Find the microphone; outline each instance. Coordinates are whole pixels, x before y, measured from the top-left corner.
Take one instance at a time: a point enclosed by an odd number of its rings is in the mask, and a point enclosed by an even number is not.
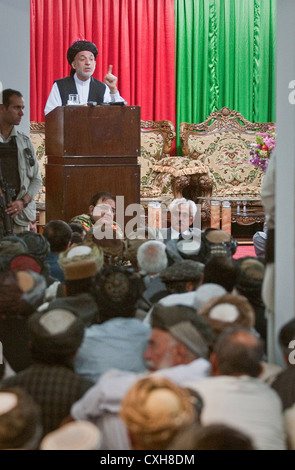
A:
[[[34,166],[35,162],[32,152],[30,148],[25,148],[24,151],[29,162],[29,164],[31,167]]]

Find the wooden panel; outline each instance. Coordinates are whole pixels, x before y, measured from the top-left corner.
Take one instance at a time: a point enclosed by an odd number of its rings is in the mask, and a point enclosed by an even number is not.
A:
[[[83,106],[65,106],[56,108],[50,113],[46,115],[45,127],[46,131],[45,148],[46,155],[65,156],[71,156],[75,155],[86,156],[111,155],[116,156],[140,156],[140,107],[118,106],[99,106],[95,107]]]
[[[108,191],[115,196],[124,196],[124,207],[132,203],[140,203],[140,166],[136,163],[125,165],[116,165],[112,164],[106,165],[64,165],[52,164],[49,157],[46,167],[46,220],[59,219],[64,220],[68,222],[73,216],[87,212],[91,197],[97,192],[103,190]],[[124,224],[129,220],[125,217]]]

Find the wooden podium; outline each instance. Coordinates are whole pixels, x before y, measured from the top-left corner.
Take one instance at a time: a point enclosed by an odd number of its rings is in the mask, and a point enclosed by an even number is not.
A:
[[[140,154],[140,107],[134,106],[126,106],[110,105],[93,107],[85,106],[66,106],[58,107],[45,116],[45,152],[47,156],[47,163],[45,167],[46,185],[46,220],[60,219],[69,222],[72,217],[87,212],[90,199],[96,192],[104,190],[109,192],[116,196],[124,196],[124,208],[133,203],[140,204],[140,167],[137,162],[137,158]]]

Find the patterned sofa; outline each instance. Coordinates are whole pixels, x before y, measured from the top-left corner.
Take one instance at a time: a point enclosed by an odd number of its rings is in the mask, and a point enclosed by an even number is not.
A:
[[[182,197],[183,190],[191,184],[191,179],[196,175],[207,174],[209,170],[208,166],[204,165],[198,160],[189,157],[185,158],[181,156],[171,156],[171,150],[176,134],[174,126],[172,122],[168,120],[160,121],[141,121],[141,155],[138,159],[141,169],[141,197],[142,201],[154,200],[165,201],[169,201],[176,197]]]
[[[210,213],[211,199],[224,200],[230,200],[233,208],[237,208],[240,202],[247,201],[247,206],[251,208],[251,216],[243,217],[242,213],[238,218],[236,209],[232,211],[232,221],[247,225],[257,222],[263,222],[264,217],[260,199],[260,192],[263,173],[261,169],[257,168],[250,162],[250,146],[256,139],[256,133],[260,131],[267,131],[274,123],[253,123],[248,121],[238,112],[225,107],[219,110],[212,112],[205,121],[199,124],[193,124],[185,122],[180,124],[180,137],[183,156],[192,160],[197,160],[203,165],[208,167],[208,173],[200,177],[197,184],[189,189],[189,197],[202,204],[202,227],[210,226]]]
[[[46,162],[45,149],[45,123],[42,122],[40,123],[32,121],[30,123],[30,137],[35,149],[36,153],[39,163],[40,170],[42,177],[44,186],[43,186],[38,194],[35,198],[36,202],[45,203],[45,166]]]

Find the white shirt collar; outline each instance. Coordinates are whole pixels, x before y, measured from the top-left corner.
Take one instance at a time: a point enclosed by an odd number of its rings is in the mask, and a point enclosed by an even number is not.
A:
[[[74,79],[77,85],[82,86],[89,86],[91,78],[91,77],[85,81],[83,81],[78,78],[76,72],[74,75]]]

